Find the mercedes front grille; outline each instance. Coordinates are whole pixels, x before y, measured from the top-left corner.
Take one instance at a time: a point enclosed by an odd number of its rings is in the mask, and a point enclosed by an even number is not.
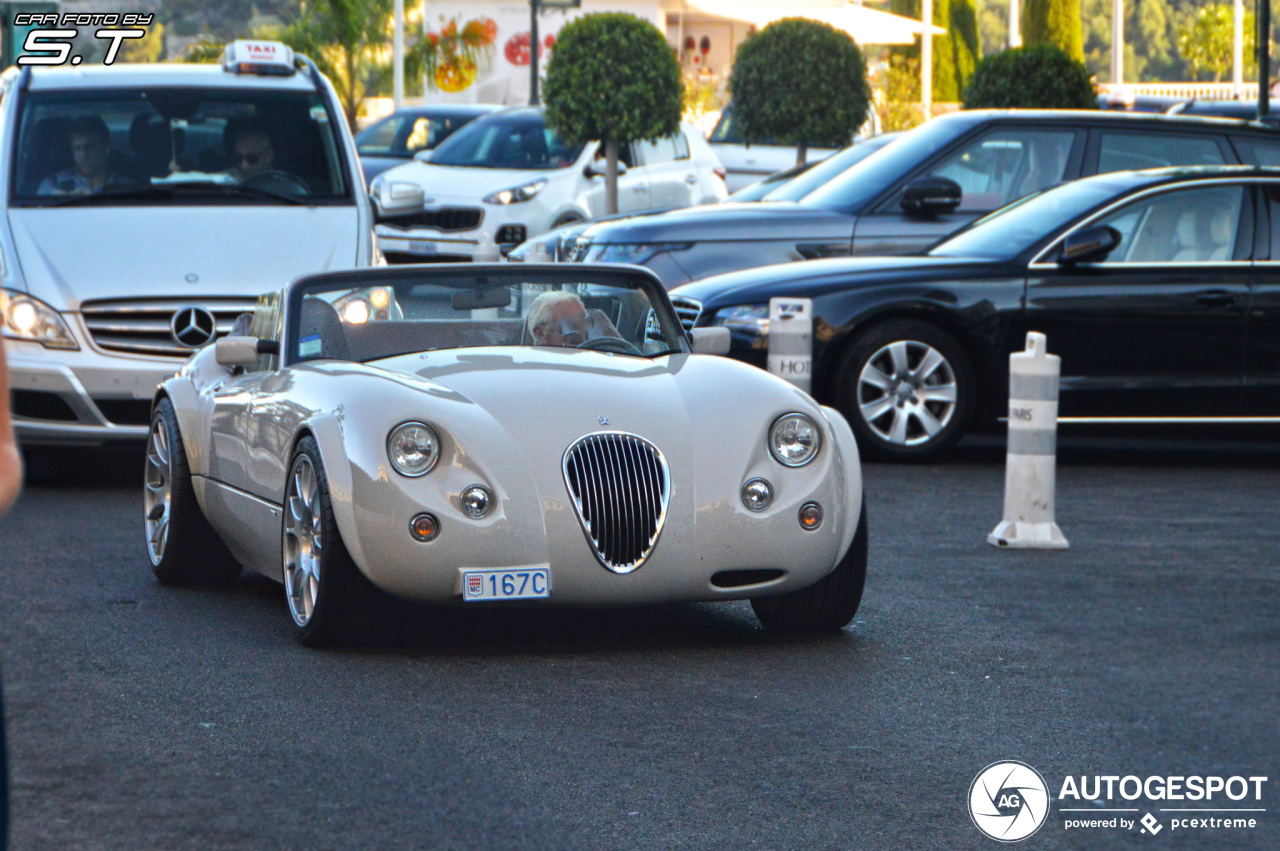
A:
[[[663,528],[670,494],[669,470],[663,454],[649,442],[635,435],[612,432],[587,435],[570,446],[563,459],[564,478],[579,520],[595,555],[606,568],[616,573],[629,573],[640,567],[650,555]]]
[[[689,331],[694,327],[700,315],[702,308],[702,304],[694,299],[676,296],[671,298],[672,304],[685,330]]]
[[[188,358],[195,349],[181,344],[174,338],[173,325],[175,314],[187,307],[202,307],[214,316],[217,338],[226,335],[239,315],[255,310],[256,299],[245,297],[182,299],[168,298],[103,300],[85,302],[81,309],[82,318],[96,346],[105,351]]]

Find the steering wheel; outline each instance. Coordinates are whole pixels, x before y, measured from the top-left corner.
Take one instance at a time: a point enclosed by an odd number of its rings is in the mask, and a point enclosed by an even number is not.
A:
[[[246,186],[280,194],[292,196],[305,196],[310,194],[310,188],[303,179],[291,173],[280,170],[266,170],[252,175],[244,179],[241,183]]]
[[[605,337],[590,338],[579,344],[577,348],[606,352],[611,352],[632,355],[641,355],[640,350],[628,341],[617,337]]]

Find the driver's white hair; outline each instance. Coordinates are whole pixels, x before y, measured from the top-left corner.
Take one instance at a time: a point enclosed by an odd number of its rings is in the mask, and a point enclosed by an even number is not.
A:
[[[556,307],[567,302],[573,302],[585,308],[580,297],[576,294],[565,290],[554,290],[543,293],[535,298],[530,307],[528,323],[530,329],[547,327],[550,323],[550,316]]]

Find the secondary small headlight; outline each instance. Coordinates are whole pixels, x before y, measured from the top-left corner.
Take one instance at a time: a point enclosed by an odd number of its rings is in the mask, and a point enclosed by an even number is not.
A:
[[[0,304],[0,331],[6,338],[36,342],[48,348],[75,350],[79,348],[67,325],[59,313],[47,304],[24,293],[4,289]]]
[[[745,507],[754,512],[762,511],[768,508],[773,498],[772,488],[768,482],[761,478],[754,478],[745,483],[741,490],[741,498]]]
[[[460,497],[460,504],[463,511],[467,516],[473,519],[480,519],[488,514],[493,503],[492,493],[485,487],[481,485],[472,485],[464,490]]]
[[[688,243],[621,244],[592,244],[588,247],[585,257],[585,262],[611,263],[641,265],[659,254],[687,250],[692,246]]]
[[[721,326],[728,327],[731,332],[740,332],[757,337],[768,337],[770,324],[768,303],[755,305],[740,305],[720,309],[715,314],[710,324],[714,326]]]
[[[499,205],[507,205],[526,202],[534,198],[548,183],[547,179],[541,178],[526,184],[493,193],[483,198],[483,203]]]
[[[410,422],[401,425],[392,430],[387,441],[387,455],[394,469],[402,475],[409,477],[419,477],[431,471],[439,457],[439,437],[432,428],[422,423]]]
[[[816,423],[806,415],[799,413],[790,413],[780,417],[774,422],[769,431],[769,449],[776,461],[788,467],[798,467],[809,463],[819,452],[821,445],[821,431]]]

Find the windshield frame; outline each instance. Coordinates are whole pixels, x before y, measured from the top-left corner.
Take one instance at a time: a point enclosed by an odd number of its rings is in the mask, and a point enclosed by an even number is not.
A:
[[[646,269],[614,265],[576,264],[567,270],[563,264],[522,264],[469,264],[464,268],[379,267],[311,275],[298,278],[288,287],[285,300],[284,334],[280,345],[282,366],[289,367],[312,361],[300,355],[297,346],[303,301],[307,295],[317,292],[338,292],[408,283],[442,285],[465,278],[484,282],[486,286],[499,285],[502,280],[509,279],[507,285],[550,285],[567,286],[585,284],[641,290],[659,319],[664,337],[674,342],[677,346],[663,353],[633,356],[652,361],[672,354],[692,354],[692,344],[659,279]],[[458,351],[462,349],[450,348],[432,351]]]
[[[156,82],[148,85],[98,85],[73,88],[55,88],[32,90],[16,86],[12,117],[13,129],[8,135],[11,155],[8,170],[7,204],[11,208],[43,209],[60,206],[57,202],[68,197],[63,195],[19,195],[19,158],[17,154],[32,98],[72,95],[89,96],[106,92],[107,98],[144,91],[191,90],[216,94],[268,94],[274,96],[314,96],[325,114],[332,138],[335,161],[331,164],[342,185],[342,192],[324,196],[300,195],[299,200],[307,206],[329,206],[352,207],[358,205],[355,193],[357,183],[352,176],[353,143],[348,146],[345,119],[335,108],[323,86],[307,89],[291,87],[237,87]],[[64,205],[70,207],[153,207],[180,208],[226,206],[297,206],[297,202],[281,200],[276,201],[264,195],[252,197],[247,194],[193,192],[191,197],[200,199],[197,203],[155,198],[118,198],[115,203]],[[215,187],[220,184],[213,181],[177,181],[170,183],[124,183],[121,187],[147,188],[180,186]]]

